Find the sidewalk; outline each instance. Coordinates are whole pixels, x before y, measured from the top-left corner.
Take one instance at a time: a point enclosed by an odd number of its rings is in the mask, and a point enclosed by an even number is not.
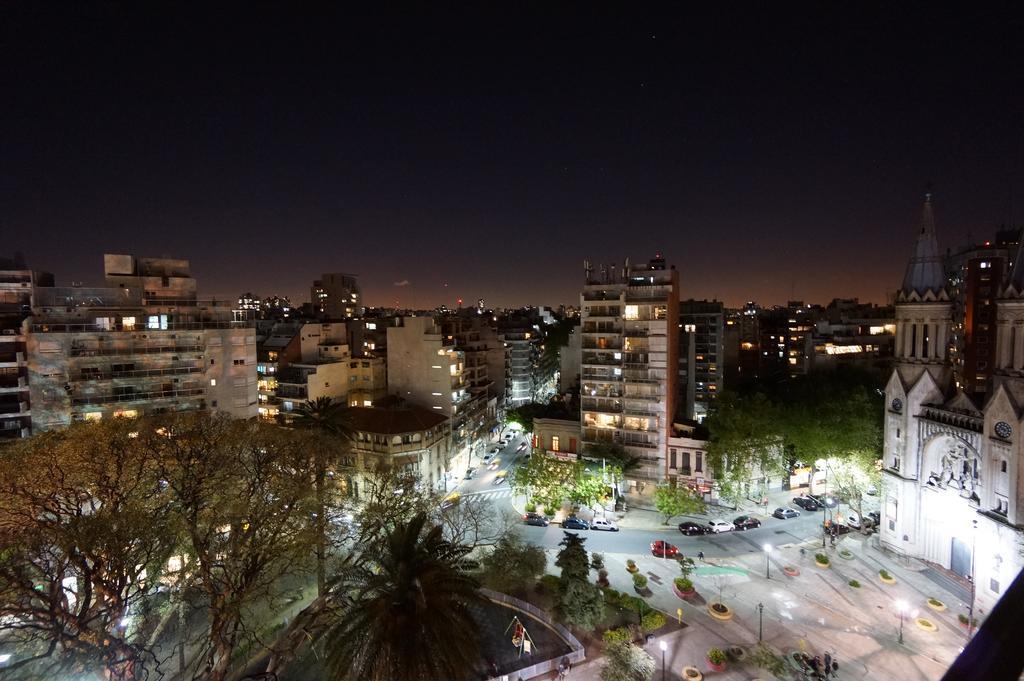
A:
[[[785,655],[799,650],[814,655],[833,654],[840,664],[839,680],[857,677],[898,678],[902,681],[929,681],[940,678],[966,641],[966,632],[957,622],[957,613],[966,612],[966,605],[927,576],[928,566],[915,562],[905,566],[873,546],[870,538],[852,534],[841,539],[837,547],[824,550],[831,560],[828,569],[815,567],[814,554],[823,550],[813,542],[776,548],[769,556],[771,578],[765,578],[766,558],[762,553],[707,560],[691,577],[697,588],[697,596],[683,601],[671,591],[671,582],[680,572],[675,562],[652,557],[605,553],[605,562],[613,589],[633,594],[632,577],[625,569],[625,560],[632,557],[649,580],[648,604],[674,618],[681,607],[687,628],[666,637],[668,678],[680,679],[682,665],[694,665],[709,679],[773,678],[765,671],[748,664],[730,663],[725,672],[709,672],[704,659],[709,648],[736,645],[751,649],[758,641],[758,603],[763,604],[763,640]],[[570,679],[597,679],[603,660],[591,660],[571,672]],[[734,611],[731,621],[720,621],[709,616],[706,602],[720,599]],[[903,644],[898,643],[900,622],[895,603],[901,599],[909,605],[903,621]],[[926,604],[929,597],[945,602],[947,611],[937,613]],[[882,584],[877,571],[885,568],[896,580],[895,585]],[[646,647],[661,669],[661,655],[656,642]],[[916,624],[920,616],[935,625],[936,631],[926,631]],[[785,566],[797,567],[799,574],[791,578],[782,571]],[[859,581],[859,589],[849,585],[850,579]],[[840,555],[840,548],[849,551],[849,559]],[[548,569],[557,574],[551,560]]]

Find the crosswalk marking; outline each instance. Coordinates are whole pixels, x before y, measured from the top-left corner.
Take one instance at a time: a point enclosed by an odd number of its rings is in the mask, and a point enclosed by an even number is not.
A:
[[[513,496],[513,492],[507,488],[502,490],[488,490],[464,493],[463,497],[476,496],[491,498],[504,498]]]

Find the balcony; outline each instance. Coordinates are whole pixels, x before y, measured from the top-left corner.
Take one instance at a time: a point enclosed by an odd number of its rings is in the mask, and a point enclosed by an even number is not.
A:
[[[28,401],[23,401],[7,399],[8,400],[0,400],[0,417],[7,417],[29,415],[31,414]]]
[[[22,352],[2,352],[0,355],[0,368],[13,368],[25,365],[25,354]]]
[[[139,333],[190,330],[253,328],[253,321],[174,321],[169,321],[156,328],[147,326],[144,322],[140,322],[128,327],[124,327],[119,324],[113,327],[91,323],[42,323],[30,325],[33,333]]]
[[[79,397],[72,397],[71,402],[73,406],[98,405],[139,401],[150,401],[155,400],[202,396],[205,392],[203,388],[183,388],[177,389],[142,392],[109,393],[105,394]]]
[[[116,371],[112,370],[92,371],[83,370],[71,375],[71,381],[77,382],[101,380],[144,378],[162,376],[194,374],[202,373],[203,369],[195,366],[184,366],[182,367],[172,367],[157,369],[145,369]]]
[[[584,337],[580,346],[584,349],[601,350],[621,350],[622,344],[620,340],[611,340],[603,339],[597,340],[590,338]]]
[[[72,357],[130,356],[169,353],[179,354],[188,353],[204,353],[204,346],[192,344],[163,344],[132,344],[128,347],[71,347],[69,354]]]
[[[0,374],[0,394],[21,392],[28,389],[27,377],[14,375],[6,375]]]

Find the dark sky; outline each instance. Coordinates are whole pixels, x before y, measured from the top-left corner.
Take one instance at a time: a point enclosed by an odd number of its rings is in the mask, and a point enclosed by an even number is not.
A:
[[[188,257],[205,293],[308,296],[308,284],[323,271],[357,272],[368,304],[425,306],[483,297],[492,305],[577,303],[583,261],[642,260],[660,251],[681,270],[682,295],[774,304],[792,297],[825,302],[838,296],[880,301],[900,283],[925,187],[932,182],[939,235],[943,247],[987,236],[1002,222],[1023,223],[1024,25],[1005,7],[962,5],[960,14],[931,3],[921,10],[856,3],[766,4],[725,15],[698,15],[679,2],[675,14],[633,11],[629,3],[524,3],[430,4],[430,11],[373,15],[287,2],[274,8],[206,3],[2,3],[0,21],[0,253],[22,251],[31,265],[56,272],[59,283],[99,280],[105,251]]]

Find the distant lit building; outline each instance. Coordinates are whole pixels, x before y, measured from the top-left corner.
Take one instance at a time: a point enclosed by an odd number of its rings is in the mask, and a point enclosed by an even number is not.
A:
[[[314,281],[310,290],[310,297],[313,313],[318,317],[330,320],[338,320],[360,316],[362,312],[361,292],[355,275],[343,273],[328,273],[322,275],[320,279]]]
[[[725,316],[723,304],[719,301],[687,300],[680,303],[678,323],[679,341],[678,385],[679,395],[677,404],[684,418],[701,422],[706,417],[711,403],[724,387],[724,330]]]

